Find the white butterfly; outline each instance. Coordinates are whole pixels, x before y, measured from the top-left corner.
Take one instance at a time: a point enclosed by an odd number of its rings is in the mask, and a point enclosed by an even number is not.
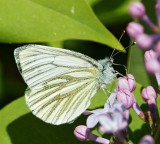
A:
[[[25,46],[17,48],[14,52],[16,62],[19,70],[28,86],[28,87],[25,93],[26,102],[29,107],[34,115],[46,122],[56,125],[72,122],[74,120],[87,109],[90,104],[90,100],[96,93],[100,88],[105,88],[109,83],[113,81],[117,74],[113,68],[112,63],[109,58],[97,61],[91,58],[80,53],[74,52],[69,50],[38,45],[25,45]]]

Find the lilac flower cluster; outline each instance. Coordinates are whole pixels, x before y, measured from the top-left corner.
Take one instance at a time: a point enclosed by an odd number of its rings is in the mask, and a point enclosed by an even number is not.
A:
[[[156,102],[157,94],[152,86],[148,86],[142,89],[141,95],[143,100],[148,104],[148,110],[145,112],[142,111],[134,96],[134,91],[136,88],[136,82],[134,76],[130,74],[126,74],[128,75],[118,78],[117,85],[115,89],[105,103],[103,108],[96,109],[91,111],[85,111],[84,114],[89,116],[88,117],[85,125],[81,125],[76,127],[74,133],[77,138],[82,141],[86,141],[88,140],[103,144],[130,144],[128,130],[128,126],[130,111],[128,111],[132,108],[140,119],[145,122],[150,126],[152,135],[147,135],[141,138],[138,144],[154,144],[154,140],[152,136],[155,136],[156,130],[158,131],[157,125]],[[127,27],[127,31],[131,38],[133,38],[141,49],[145,51],[144,57],[145,65],[146,69],[149,73],[154,74],[157,80],[160,89],[160,28],[160,0],[157,0],[156,8],[156,12],[158,21],[158,25],[153,24],[153,23],[150,19],[146,13],[145,8],[143,4],[139,2],[132,2],[129,8],[129,12],[133,18],[137,18],[141,20],[148,25],[148,27],[155,33],[151,35],[144,33],[144,28],[141,24],[134,22],[129,23]],[[96,135],[91,132],[97,126],[99,131],[105,134],[110,134],[114,137],[110,140]]]
[[[152,34],[147,34],[144,32],[144,28],[141,24],[133,22],[129,23],[127,27],[127,31],[130,37],[134,39],[139,47],[140,48],[143,50],[144,50],[144,62],[146,70],[149,73],[155,75],[155,77],[156,77],[159,89],[160,89],[160,0],[156,0],[155,10],[156,12],[157,20],[157,24],[154,24],[146,13],[145,7],[142,3],[138,2],[134,2],[130,4],[129,11],[130,15],[134,18],[136,18],[143,22],[143,23],[147,25],[152,32]],[[150,115],[152,120],[150,121],[149,119],[148,121],[151,127],[154,129],[155,125],[159,125],[159,122],[156,122],[156,101],[157,95],[155,91],[152,86],[148,86],[142,90],[142,97],[145,102],[147,102],[151,113]]]
[[[87,119],[86,125],[87,126],[83,125],[76,127],[74,133],[77,138],[82,141],[90,140],[98,143],[107,144],[129,144],[128,141],[128,128],[129,114],[129,109],[132,108],[142,120],[147,121],[147,119],[135,99],[133,92],[136,88],[136,82],[134,77],[130,74],[126,75],[128,76],[120,77],[118,80],[116,89],[114,90],[108,99],[103,108],[98,109],[90,111],[85,111],[84,113],[85,115],[89,115]],[[142,98],[148,103],[149,107],[149,111],[154,117],[156,114],[156,105],[155,100],[157,96],[157,95],[153,87],[150,86],[145,88],[142,91]],[[96,135],[91,132],[94,127],[95,129],[95,125],[99,127],[99,131],[104,133],[107,134],[109,133],[113,135],[114,139],[113,141],[100,137]],[[146,136],[145,136],[140,140],[139,144],[153,144],[154,142],[152,137],[148,135]]]
[[[157,0],[155,8],[157,19],[157,25],[154,24],[146,13],[145,7],[142,3],[138,2],[132,2],[129,8],[129,12],[132,17],[135,18],[139,19],[139,20],[144,22],[149,28],[152,32],[152,34],[147,34],[144,32],[144,28],[141,24],[134,22],[130,22],[127,27],[127,31],[129,35],[137,44],[141,49],[145,51],[144,55],[145,67],[148,73],[149,72],[150,74],[154,74],[157,80],[158,85],[160,88],[160,0]]]

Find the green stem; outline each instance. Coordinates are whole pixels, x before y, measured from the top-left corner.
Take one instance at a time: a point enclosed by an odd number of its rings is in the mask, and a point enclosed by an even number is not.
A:
[[[158,120],[156,126],[154,130],[154,132],[153,136],[155,141],[155,144],[160,144],[160,137],[159,139],[160,135],[160,120]]]

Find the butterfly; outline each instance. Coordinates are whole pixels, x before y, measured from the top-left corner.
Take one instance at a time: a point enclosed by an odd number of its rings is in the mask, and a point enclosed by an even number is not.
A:
[[[58,125],[66,123],[71,123],[87,109],[90,104],[91,99],[97,92],[100,88],[104,89],[107,85],[113,81],[117,74],[115,70],[113,69],[111,59],[107,58],[97,61],[87,56],[80,53],[64,49],[59,48],[55,48],[47,46],[29,44],[15,49],[14,54],[18,69],[22,76],[28,87],[25,92],[25,99],[27,104],[29,108],[35,116],[46,122],[51,124]]]

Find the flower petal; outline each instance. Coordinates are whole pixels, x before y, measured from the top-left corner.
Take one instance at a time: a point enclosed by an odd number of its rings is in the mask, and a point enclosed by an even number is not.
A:
[[[105,131],[109,133],[112,133],[113,132],[113,128],[112,130],[114,123],[113,121],[108,115],[104,115],[99,117],[99,121],[102,126],[103,128],[104,126]]]
[[[87,120],[86,124],[88,128],[91,128],[95,127],[99,120],[97,116],[98,115],[93,114],[91,115],[87,118]]]

